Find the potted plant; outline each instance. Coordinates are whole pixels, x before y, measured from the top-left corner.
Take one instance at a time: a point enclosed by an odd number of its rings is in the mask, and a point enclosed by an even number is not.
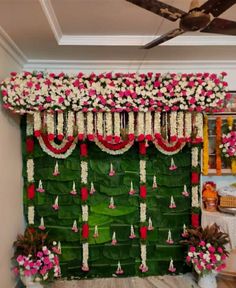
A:
[[[229,253],[228,252],[225,247],[229,242],[228,234],[222,232],[217,224],[213,224],[204,228],[200,227],[193,229],[187,229],[186,238],[182,243],[188,245],[188,249],[186,259],[187,264],[193,267],[194,270],[198,276],[198,285],[202,288],[217,288],[216,278],[216,274],[220,271],[225,268],[225,261]]]
[[[15,249],[14,256],[13,255],[14,266],[13,271],[20,276],[23,283],[27,287],[34,288],[38,288],[43,287],[41,283],[48,281],[52,281],[56,277],[60,277],[60,270],[58,254],[61,252],[57,248],[57,243],[54,241],[52,245],[48,240],[48,234],[43,232],[38,232],[33,228],[27,227],[23,235],[19,234],[16,241],[12,244]]]

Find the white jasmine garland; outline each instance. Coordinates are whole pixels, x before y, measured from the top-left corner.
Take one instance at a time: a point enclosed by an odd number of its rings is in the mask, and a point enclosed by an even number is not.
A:
[[[77,124],[78,134],[84,134],[85,132],[84,117],[84,113],[82,112],[77,112],[76,115],[76,120]]]
[[[112,135],[113,133],[112,116],[111,112],[106,112],[105,115],[105,123],[106,133],[107,137],[108,135]]]
[[[96,114],[96,125],[97,133],[100,135],[104,136],[103,129],[103,113],[99,112],[97,113]]]
[[[193,186],[192,189],[192,207],[194,207],[198,208],[200,206],[199,203],[198,187],[199,186]]]
[[[203,136],[203,117],[202,113],[197,113],[195,120],[195,124],[197,129],[197,138],[201,138],[202,140]]]
[[[183,138],[184,126],[184,114],[181,110],[179,113],[178,111],[177,118],[177,132],[178,138]]]
[[[93,113],[91,112],[87,112],[87,134],[90,135],[94,135],[94,130]]]
[[[142,112],[138,112],[137,117],[136,133],[137,137],[138,136],[145,133],[144,128],[144,113]]]
[[[82,205],[82,221],[87,222],[88,220],[88,205]]]
[[[33,116],[34,118],[34,131],[38,131],[41,130],[42,121],[41,120],[41,116],[40,112],[34,112]]]
[[[155,112],[154,115],[154,134],[161,134],[161,113],[159,112]]]
[[[192,147],[191,153],[192,155],[192,165],[193,167],[197,167],[198,165],[198,148],[196,147]]]
[[[152,117],[151,112],[146,112],[145,115],[145,134],[148,135],[152,135]]]
[[[146,257],[147,252],[146,249],[146,244],[141,244],[141,248],[140,246],[141,250],[141,258],[142,264],[145,268],[147,266],[146,263],[147,258]]]
[[[130,134],[134,134],[134,114],[133,112],[129,112],[128,115],[128,133]]]
[[[83,184],[87,184],[88,182],[88,165],[87,161],[81,161],[81,183]]]
[[[146,160],[140,160],[139,165],[140,163],[139,167],[140,165],[140,182],[142,183],[146,183]]]
[[[120,137],[120,113],[115,112],[114,115],[114,135]]]
[[[28,136],[32,136],[33,134],[33,118],[31,114],[27,114],[27,119],[26,134]]]
[[[191,137],[192,129],[192,116],[190,112],[186,112],[185,115],[185,136],[186,138],[190,138]]]
[[[73,134],[74,128],[74,124],[75,120],[74,113],[73,111],[68,111],[67,124],[67,136],[73,136],[74,132]]]
[[[177,134],[177,125],[176,127],[177,121],[177,112],[174,111],[170,113],[170,136],[176,136]]]
[[[28,159],[27,162],[27,181],[31,183],[32,182],[34,182],[34,160],[32,159]]]
[[[63,135],[64,133],[63,134],[64,121],[64,117],[63,112],[58,112],[57,115],[57,134],[59,135]]]
[[[83,250],[82,248],[83,252],[81,253],[83,254],[82,257],[82,263],[83,267],[88,268],[88,264],[89,252],[89,246],[88,242],[84,243],[82,245]]]
[[[54,134],[55,129],[54,124],[54,114],[53,114],[49,112],[49,113],[46,114],[46,118],[47,132],[49,134]]]
[[[140,221],[141,223],[146,221],[146,203],[140,203]]]
[[[35,210],[34,206],[28,206],[28,223],[29,225],[33,225],[34,224]]]

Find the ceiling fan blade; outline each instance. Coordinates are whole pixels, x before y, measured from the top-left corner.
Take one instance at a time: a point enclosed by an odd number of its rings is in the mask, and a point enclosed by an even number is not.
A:
[[[154,13],[162,17],[166,18],[171,21],[175,21],[184,15],[188,13],[172,6],[164,3],[157,0],[125,0],[127,1],[134,4],[138,6]]]
[[[201,31],[201,32],[212,33],[230,35],[236,35],[236,22],[224,19],[218,18],[214,18],[209,25],[202,30]]]
[[[210,13],[215,17],[217,17],[232,6],[236,3],[236,0],[209,0],[199,7],[200,10],[204,10],[206,13]]]
[[[179,28],[172,30],[165,34],[164,34],[156,39],[155,39],[152,41],[148,43],[144,46],[144,49],[148,49],[153,48],[153,47],[161,44],[179,35],[184,33],[185,31],[182,29]]]

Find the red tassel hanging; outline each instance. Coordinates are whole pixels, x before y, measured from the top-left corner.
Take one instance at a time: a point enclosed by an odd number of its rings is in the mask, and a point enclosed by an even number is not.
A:
[[[143,142],[139,142],[139,154],[142,155],[146,155],[146,146],[144,140]]]
[[[193,213],[191,216],[191,222],[192,226],[196,228],[200,226],[199,219],[199,214]]]
[[[26,152],[28,153],[32,153],[34,149],[34,142],[33,138],[29,137],[27,137],[26,142]]]
[[[82,187],[81,190],[81,197],[82,201],[86,201],[88,198],[88,191],[87,187]]]
[[[83,157],[87,157],[88,155],[87,144],[86,143],[82,143],[80,146],[80,155]]]
[[[35,196],[35,187],[34,183],[33,183],[29,184],[29,185],[27,189],[27,195],[28,199],[33,199]]]
[[[145,199],[147,194],[147,190],[145,185],[141,185],[140,188],[140,197],[144,199]]]
[[[195,172],[192,172],[191,179],[192,184],[198,184],[199,182],[199,173]]]
[[[85,239],[89,237],[89,225],[86,223],[85,222],[82,226],[82,238],[86,238]]]
[[[147,238],[147,227],[146,226],[142,226],[141,228],[140,226],[140,238],[144,240]]]

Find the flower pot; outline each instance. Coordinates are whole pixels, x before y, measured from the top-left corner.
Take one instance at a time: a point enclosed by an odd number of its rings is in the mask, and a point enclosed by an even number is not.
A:
[[[21,276],[21,280],[22,282],[26,287],[27,288],[43,288],[43,286],[40,282],[36,282],[32,281],[35,280],[30,276]]]
[[[199,287],[204,288],[217,288],[216,273],[212,273],[214,272],[210,273],[199,278],[198,283]]]

